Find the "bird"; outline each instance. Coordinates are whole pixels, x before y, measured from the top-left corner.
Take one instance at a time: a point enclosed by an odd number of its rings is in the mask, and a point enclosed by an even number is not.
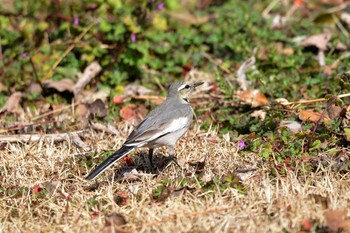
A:
[[[195,88],[203,84],[205,82],[193,82],[177,81],[170,85],[167,97],[163,103],[151,111],[143,120],[132,132],[121,147],[94,169],[92,170],[86,178],[88,180],[93,180],[116,162],[125,156],[136,148],[149,148],[148,156],[151,167],[153,167],[152,160],[153,150],[158,147],[167,146],[168,150],[169,159],[174,162],[177,166],[181,168],[174,155],[174,148],[177,141],[189,128],[194,117],[194,113],[188,98]]]

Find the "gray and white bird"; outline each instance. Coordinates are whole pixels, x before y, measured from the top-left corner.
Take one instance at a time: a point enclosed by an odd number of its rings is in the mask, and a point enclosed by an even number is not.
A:
[[[129,136],[120,149],[115,152],[92,171],[86,178],[87,179],[92,180],[93,179],[130,152],[136,148],[146,147],[149,148],[149,159],[152,167],[152,157],[154,148],[165,146],[168,147],[169,158],[176,163],[176,165],[180,167],[174,156],[174,146],[178,140],[189,128],[194,116],[193,110],[188,101],[188,98],[191,92],[198,86],[204,84],[202,82],[187,83],[183,81],[173,83],[173,84],[169,87],[167,99],[160,105],[149,113],[145,118],[133,131]]]

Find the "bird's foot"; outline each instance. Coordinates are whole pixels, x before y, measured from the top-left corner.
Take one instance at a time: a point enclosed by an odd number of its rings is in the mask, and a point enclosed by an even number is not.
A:
[[[170,156],[165,159],[166,165],[167,168],[172,162],[175,163],[175,164],[182,172],[183,173],[187,174],[188,173],[187,169],[184,168],[180,165],[179,164],[174,156]]]

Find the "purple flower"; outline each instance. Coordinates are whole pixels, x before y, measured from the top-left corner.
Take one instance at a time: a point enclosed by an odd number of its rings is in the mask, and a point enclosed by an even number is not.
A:
[[[136,36],[133,32],[131,35],[131,40],[134,44],[136,41]]]
[[[157,7],[158,10],[163,10],[164,8],[164,3],[162,2],[160,2]]]
[[[73,21],[74,26],[75,25],[79,25],[79,20],[78,16],[74,16]]]
[[[245,142],[243,140],[239,140],[238,142],[238,146],[241,150],[242,149],[246,148]]]
[[[23,52],[25,53],[22,53],[21,57],[24,58],[28,57],[28,53],[27,52]]]

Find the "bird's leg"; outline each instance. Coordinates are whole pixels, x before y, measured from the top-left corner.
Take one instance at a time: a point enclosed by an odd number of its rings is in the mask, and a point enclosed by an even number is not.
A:
[[[154,149],[152,148],[149,149],[149,154],[148,155],[149,161],[150,169],[153,170],[153,165],[152,158]]]
[[[175,163],[182,171],[183,169],[178,163],[174,155],[174,147],[172,146],[168,146],[169,154],[169,159]]]

